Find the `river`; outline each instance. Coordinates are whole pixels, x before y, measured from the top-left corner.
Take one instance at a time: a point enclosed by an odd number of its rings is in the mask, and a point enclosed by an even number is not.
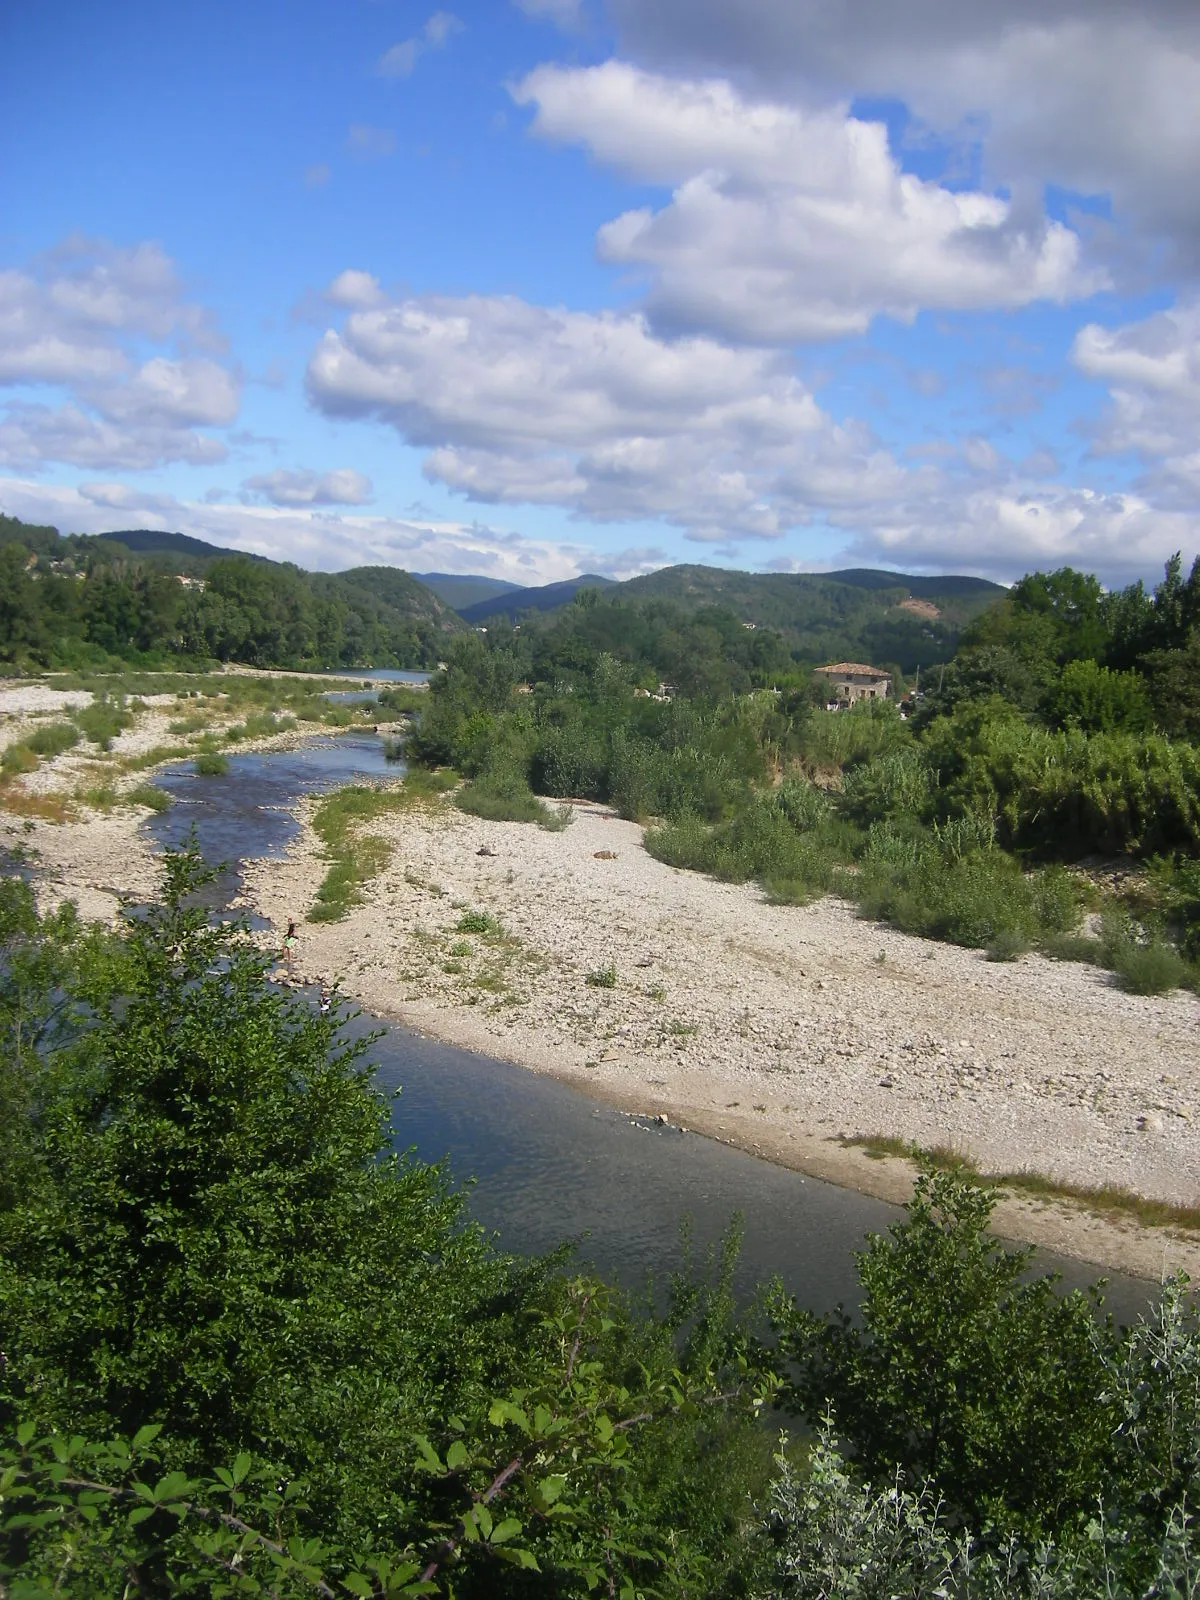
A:
[[[431,1161],[447,1158],[457,1179],[473,1180],[468,1201],[473,1215],[509,1248],[533,1253],[576,1238],[582,1259],[630,1286],[679,1264],[679,1227],[686,1216],[699,1246],[717,1241],[736,1211],[743,1217],[744,1237],[736,1281],[743,1292],[775,1272],[802,1304],[818,1311],[856,1300],[854,1254],[868,1232],[884,1230],[901,1216],[896,1206],[781,1168],[712,1140],[631,1118],[560,1082],[363,1017],[350,1025],[354,1030],[386,1029],[370,1050],[381,1089],[401,1092],[393,1114],[396,1143]],[[154,778],[177,802],[145,824],[160,845],[181,843],[193,825],[207,861],[231,863],[214,886],[213,904],[225,905],[238,890],[238,860],[280,854],[296,831],[289,809],[299,796],[361,778],[396,776],[401,769],[385,760],[381,740],[367,732],[313,739],[292,750],[232,755],[227,775],[202,778],[183,766],[167,768]],[[1151,1303],[1155,1286],[1113,1273],[1105,1298],[1119,1321],[1131,1321]],[[1093,1282],[1097,1270],[1041,1251],[1038,1260],[1072,1287]]]

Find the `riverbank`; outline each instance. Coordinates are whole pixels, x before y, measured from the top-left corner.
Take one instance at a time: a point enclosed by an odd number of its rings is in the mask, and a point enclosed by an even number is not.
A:
[[[666,867],[645,854],[639,829],[600,806],[580,804],[563,833],[484,821],[437,802],[369,825],[392,846],[392,862],[343,923],[304,924],[295,973],[307,981],[333,980],[371,1011],[446,1041],[570,1081],[597,1098],[727,1141],[782,1164],[895,1201],[907,1197],[912,1164],[878,1152],[881,1137],[956,1152],[987,1172],[1030,1172],[1091,1189],[1112,1185],[1185,1207],[1200,1198],[1200,1086],[1194,1066],[1200,1006],[1189,993],[1151,999],[1125,994],[1097,969],[1029,957],[1013,964],[988,963],[980,953],[923,941],[857,919],[850,907],[828,899],[807,907],[771,907],[753,886],[728,885]],[[997,1211],[998,1232],[1152,1279],[1178,1265],[1200,1277],[1200,1236],[1102,1214],[1050,1197],[1006,1193]],[[325,869],[307,805],[300,808],[301,831],[285,860],[252,863],[246,873],[247,900],[279,927],[305,916]]]
[[[49,911],[72,899],[85,919],[112,922],[125,899],[143,900],[154,892],[160,877],[155,852],[143,826],[149,809],[144,802],[147,775],[174,762],[184,763],[207,751],[254,708],[231,697],[229,704],[208,698],[202,704],[170,692],[134,697],[128,708],[129,724],[115,732],[105,746],[80,734],[76,745],[38,762],[33,769],[5,775],[0,786],[0,841],[30,853],[38,865],[34,880],[40,908]],[[0,753],[93,703],[91,691],[63,690],[38,680],[0,680]],[[244,731],[227,748],[230,754],[295,748],[317,738],[337,738],[320,724],[289,719],[279,731],[251,734]],[[229,677],[269,677],[304,684],[306,676],[234,667],[222,674]]]

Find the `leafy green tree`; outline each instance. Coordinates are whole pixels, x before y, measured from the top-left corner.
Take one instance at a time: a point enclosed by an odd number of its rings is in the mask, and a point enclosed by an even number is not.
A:
[[[1105,1394],[1105,1337],[1093,1296],[1057,1294],[1052,1276],[1029,1277],[1030,1250],[1010,1251],[986,1231],[994,1198],[957,1176],[926,1167],[920,1175],[904,1221],[871,1242],[858,1259],[862,1288],[861,1325],[843,1313],[819,1318],[784,1303],[778,1316],[783,1344],[797,1371],[790,1390],[791,1405],[809,1417],[831,1410],[866,1473],[875,1479],[901,1470],[909,1483],[928,1482],[978,1530],[995,1525],[1035,1538],[1068,1524],[1093,1503],[1103,1487],[1116,1416]]]
[[[1114,671],[1090,659],[1080,659],[1068,663],[1044,699],[1043,708],[1052,724],[1089,733],[1140,732],[1149,726],[1151,720],[1150,705],[1144,680],[1138,673]]]
[[[156,1425],[160,1472],[206,1483],[247,1451],[283,1485],[304,1482],[303,1506],[279,1509],[287,1539],[316,1540],[339,1582],[371,1551],[455,1595],[578,1594],[599,1582],[713,1593],[738,1568],[751,1474],[761,1460],[755,1410],[770,1388],[751,1343],[732,1319],[726,1277],[676,1287],[667,1313],[636,1312],[605,1286],[566,1275],[563,1255],[528,1262],[502,1254],[469,1220],[444,1171],[391,1151],[388,1105],[372,1090],[361,1044],[341,1042],[337,1017],[322,1018],[266,981],[266,960],[239,928],[211,924],[193,899],[205,875],[192,855],[167,856],[164,904],[131,916],[120,937],[82,936],[73,922],[39,923],[22,884],[6,892],[9,968],[2,1023],[23,1041],[3,1090],[10,1118],[0,1226],[0,1424],[105,1442]]]

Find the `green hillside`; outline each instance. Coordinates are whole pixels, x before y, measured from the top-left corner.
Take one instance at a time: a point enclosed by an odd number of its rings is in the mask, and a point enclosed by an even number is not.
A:
[[[390,567],[359,568],[343,574],[308,573],[297,566],[229,550],[183,535],[140,529],[109,535],[68,535],[0,515],[0,660],[22,669],[102,667],[111,662],[150,666],[190,660],[238,661],[264,667],[339,668],[361,666],[425,667],[435,665],[444,652],[446,639],[466,626],[448,604],[410,575]]]
[[[507,581],[480,575],[434,573],[413,573],[413,575],[448,605],[460,612],[483,601],[496,600],[519,589],[520,585]]]
[[[460,615],[468,622],[475,625],[485,623],[489,617],[506,616],[513,620],[524,612],[540,612],[551,611],[570,603],[582,588],[618,588],[613,580],[593,574],[587,574],[580,577],[542,586],[515,589],[496,600],[487,599],[460,609]]]
[[[981,579],[958,577],[919,577],[863,569],[831,574],[758,574],[681,564],[622,583],[621,594],[631,599],[671,603],[689,614],[712,605],[734,611],[742,622],[776,630],[805,660],[859,659],[911,673],[919,666],[950,659],[964,627],[1004,593],[1003,587]]]

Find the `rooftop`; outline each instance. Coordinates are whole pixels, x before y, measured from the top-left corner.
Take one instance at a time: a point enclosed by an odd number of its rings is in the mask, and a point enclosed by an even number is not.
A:
[[[814,668],[816,672],[835,675],[858,675],[876,678],[885,678],[890,680],[890,672],[867,664],[847,662],[842,662]]]

